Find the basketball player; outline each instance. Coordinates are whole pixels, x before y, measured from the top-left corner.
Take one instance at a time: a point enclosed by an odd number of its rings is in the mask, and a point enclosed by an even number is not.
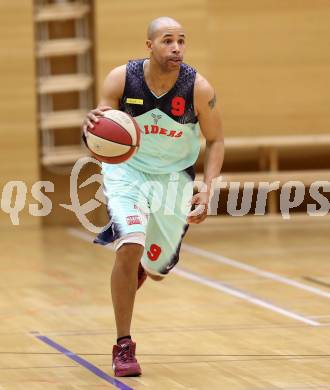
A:
[[[182,61],[185,48],[185,32],[178,22],[168,17],[161,17],[152,21],[148,27],[146,44],[150,56],[146,59],[129,61],[126,65],[119,66],[110,72],[105,80],[102,100],[97,108],[89,112],[84,122],[84,136],[88,137],[87,127],[92,128],[104,111],[110,109],[119,109],[135,117],[142,131],[141,145],[137,153],[128,161],[119,165],[101,164],[104,181],[104,193],[107,200],[111,225],[98,236],[95,241],[104,245],[113,242],[117,254],[111,276],[111,290],[117,330],[117,342],[113,349],[113,368],[116,376],[133,376],[142,374],[135,356],[135,343],[131,340],[130,329],[136,291],[148,276],[155,280],[161,280],[178,262],[181,242],[190,223],[201,223],[206,217],[212,179],[219,175],[224,155],[223,133],[214,89],[205,78]],[[200,151],[199,128],[206,139],[206,150],[204,168],[205,191],[193,195],[192,182],[194,178],[193,167]],[[197,208],[191,211],[191,205]],[[150,207],[156,202],[156,207]]]

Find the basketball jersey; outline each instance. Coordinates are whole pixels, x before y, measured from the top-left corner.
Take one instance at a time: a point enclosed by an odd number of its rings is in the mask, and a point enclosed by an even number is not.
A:
[[[163,173],[178,172],[192,166],[195,162],[198,156],[200,148],[199,133],[199,125],[194,109],[194,86],[196,75],[196,71],[186,64],[181,64],[179,74],[175,84],[168,92],[158,97],[150,90],[145,81],[144,74],[144,59],[128,61],[126,72],[126,80],[123,95],[120,101],[119,109],[131,115],[137,122],[141,130],[141,142],[137,153],[126,163],[139,170],[149,173]]]

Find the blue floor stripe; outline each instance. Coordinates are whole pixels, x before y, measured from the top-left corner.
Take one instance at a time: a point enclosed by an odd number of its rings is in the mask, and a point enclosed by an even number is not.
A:
[[[117,388],[123,390],[135,390],[130,387],[109,375],[95,366],[91,363],[72,352],[47,337],[34,332],[31,333],[38,339],[66,356],[88,370],[100,378],[113,385]]]

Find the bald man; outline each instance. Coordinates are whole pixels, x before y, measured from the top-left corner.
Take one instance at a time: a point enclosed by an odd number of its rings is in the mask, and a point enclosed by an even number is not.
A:
[[[171,17],[161,17],[152,21],[148,27],[146,44],[149,54],[148,58],[131,61],[112,70],[104,81],[103,96],[98,108],[89,112],[84,122],[84,136],[88,138],[88,128],[93,126],[106,109],[119,109],[134,117],[142,130],[141,146],[136,154],[125,163],[114,165],[103,163],[104,190],[111,224],[97,237],[96,242],[105,245],[113,241],[116,252],[116,257],[111,276],[111,290],[117,330],[117,342],[113,349],[113,368],[116,376],[136,376],[142,373],[135,356],[135,344],[131,338],[131,322],[136,291],[148,276],[155,281],[162,280],[178,262],[181,243],[190,223],[201,223],[206,217],[212,179],[219,175],[224,155],[223,133],[214,89],[206,79],[183,61],[186,36],[183,27]],[[204,191],[193,195],[194,165],[200,150],[200,129],[206,140],[206,150],[204,166]],[[195,207],[192,212],[191,205]]]

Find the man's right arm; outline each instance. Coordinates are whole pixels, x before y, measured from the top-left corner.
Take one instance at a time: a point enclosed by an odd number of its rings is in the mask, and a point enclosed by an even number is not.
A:
[[[99,104],[96,109],[89,111],[83,123],[83,130],[85,138],[88,134],[88,128],[94,128],[94,123],[98,122],[98,117],[103,116],[103,111],[111,109],[118,109],[120,100],[122,97],[124,91],[126,75],[126,65],[122,65],[112,70],[107,76],[104,82],[102,90],[102,96]]]

